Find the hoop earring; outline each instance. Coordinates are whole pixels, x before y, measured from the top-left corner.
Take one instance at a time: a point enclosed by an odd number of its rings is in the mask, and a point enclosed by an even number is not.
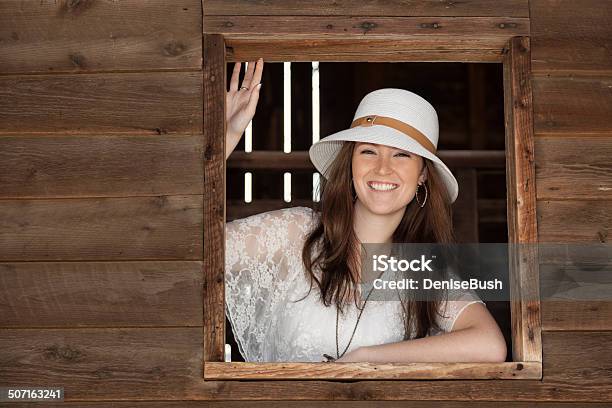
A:
[[[427,186],[423,183],[424,184],[419,184],[417,185],[417,189],[415,194],[415,198],[419,207],[423,208],[427,200],[428,196],[428,191]],[[420,201],[418,196],[420,186],[425,188],[425,197],[422,203]]]

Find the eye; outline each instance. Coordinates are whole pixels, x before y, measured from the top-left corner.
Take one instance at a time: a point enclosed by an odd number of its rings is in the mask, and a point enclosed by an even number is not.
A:
[[[373,151],[368,149],[365,149],[361,151],[362,154],[369,153],[374,153]]]
[[[410,154],[406,153],[398,153],[397,155],[405,157],[411,157]]]

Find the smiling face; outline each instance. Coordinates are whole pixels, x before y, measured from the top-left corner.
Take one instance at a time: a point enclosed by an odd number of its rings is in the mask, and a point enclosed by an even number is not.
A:
[[[414,198],[418,182],[422,183],[426,178],[426,171],[422,171],[425,160],[419,155],[403,150],[383,145],[358,142],[355,146],[352,157],[352,172],[354,186],[359,200],[370,212],[381,215],[394,213],[404,209]]]

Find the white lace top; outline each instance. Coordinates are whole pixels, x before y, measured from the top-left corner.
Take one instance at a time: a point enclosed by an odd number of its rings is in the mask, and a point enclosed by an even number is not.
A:
[[[318,288],[314,282],[310,295],[298,302],[293,302],[307,295],[310,285],[310,281],[302,264],[301,253],[306,234],[316,225],[318,215],[309,207],[293,207],[263,213],[226,223],[225,288],[226,312],[241,353],[248,362],[321,362],[325,353],[336,357],[336,306],[325,307],[319,299]],[[404,330],[400,301],[377,301],[369,300],[365,308],[351,344],[347,353],[361,346],[384,344],[403,340]],[[466,306],[477,301],[485,305],[474,291],[448,291],[448,302],[442,302],[444,318],[438,320],[445,333],[451,331],[455,320]],[[343,351],[351,336],[359,311],[352,302],[346,313],[340,315],[339,328],[339,349]],[[429,335],[436,335],[441,333],[431,330]]]

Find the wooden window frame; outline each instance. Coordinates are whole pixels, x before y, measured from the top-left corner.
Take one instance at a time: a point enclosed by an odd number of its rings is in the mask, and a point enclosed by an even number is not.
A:
[[[224,264],[225,248],[225,176],[226,172],[225,149],[226,62],[252,60],[259,58],[275,61],[296,61],[325,60],[312,44],[303,39],[276,40],[274,47],[246,38],[233,38],[229,44],[222,34],[203,34],[203,79],[204,187],[203,224],[204,232],[203,291],[203,376],[205,380],[265,380],[430,379],[542,379],[541,323],[539,293],[538,260],[536,245],[519,245],[520,251],[511,251],[509,269],[511,305],[512,362],[494,363],[391,363],[383,364],[361,363],[280,363],[224,362],[225,336]],[[326,57],[334,61],[439,62],[484,62],[503,63],[508,237],[508,243],[537,244],[536,199],[532,98],[529,36],[510,37],[504,48],[495,52],[483,45],[480,49],[454,50],[450,39],[448,48],[414,52],[415,41],[399,42],[392,39],[394,53],[372,53],[368,45],[372,40],[352,40],[341,56]],[[385,40],[377,39],[377,44],[384,44]]]

